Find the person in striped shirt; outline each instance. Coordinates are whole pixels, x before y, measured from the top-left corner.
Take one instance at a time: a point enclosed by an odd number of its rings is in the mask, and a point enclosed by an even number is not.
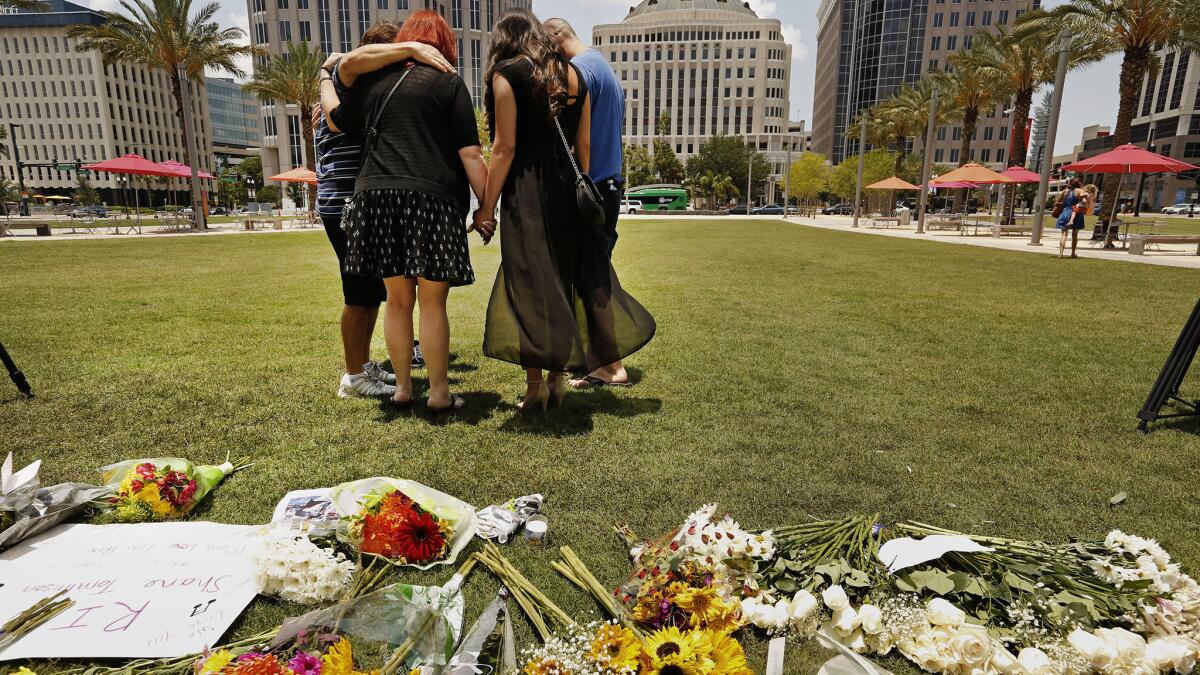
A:
[[[341,324],[345,369],[336,394],[340,397],[392,397],[395,393],[395,375],[370,358],[370,347],[380,305],[387,297],[382,279],[346,274],[343,264],[347,248],[347,239],[341,225],[342,212],[346,201],[353,196],[360,167],[361,138],[330,128],[321,106],[317,104],[312,112],[318,189],[317,210],[338,259],[344,297]],[[387,57],[397,60],[414,59],[448,72],[454,70],[437,49],[421,43],[394,43],[401,26],[386,20],[377,23],[365,32],[359,46],[378,45]],[[323,66],[319,83],[323,103],[335,109],[344,93],[335,74],[341,54],[332,54]],[[420,347],[416,345],[413,352],[413,366],[423,365]]]

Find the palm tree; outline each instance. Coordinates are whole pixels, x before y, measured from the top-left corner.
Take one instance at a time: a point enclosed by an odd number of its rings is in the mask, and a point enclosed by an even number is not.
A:
[[[185,123],[183,96],[183,78],[201,85],[207,68],[243,78],[244,72],[237,64],[237,59],[258,53],[255,48],[242,44],[244,32],[237,28],[222,29],[214,19],[221,6],[215,2],[202,7],[192,15],[192,0],[121,0],[121,12],[104,11],[105,22],[100,25],[78,25],[68,28],[68,36],[78,40],[77,49],[98,51],[106,64],[130,63],[164,71],[170,83],[176,107],[176,115],[186,149],[187,164],[198,169],[198,165],[191,130]],[[203,223],[198,192],[191,196],[197,212],[196,227],[201,228]]]
[[[740,195],[740,191],[734,183],[732,177],[726,174],[714,177],[711,186],[712,194],[714,205],[719,204],[726,204],[730,198],[738,198]]]
[[[951,68],[940,76],[942,89],[951,104],[962,111],[962,134],[959,156],[959,167],[970,161],[970,151],[975,135],[980,114],[998,102],[1007,99],[1012,93],[998,73],[982,64],[985,60],[981,55],[984,43],[976,39],[969,48],[963,48],[948,58]]]
[[[10,152],[8,142],[8,129],[6,125],[0,125],[0,157],[7,158]]]
[[[296,43],[288,42],[285,55],[273,55],[265,65],[257,68],[253,80],[242,87],[245,91],[264,101],[278,101],[298,107],[304,148],[304,165],[315,172],[314,129],[311,112],[320,102],[318,75],[326,57],[319,51],[311,50],[307,42]],[[315,211],[316,187],[309,184],[309,212]]]
[[[1123,55],[1118,87],[1119,103],[1117,119],[1113,132],[1114,144],[1118,146],[1129,142],[1131,128],[1143,79],[1161,66],[1155,52],[1160,48],[1200,49],[1200,4],[1193,0],[1072,0],[1051,10],[1032,12],[1022,17],[1018,27],[1040,37],[1045,42],[1057,41],[1060,35],[1087,37],[1096,53],[1101,56],[1118,53]],[[1110,221],[1116,209],[1119,181],[1106,181],[1102,203],[1107,206],[1101,220]]]
[[[868,112],[867,131],[868,143],[877,147],[896,146],[896,154],[895,173],[898,175],[903,165],[907,149],[908,139],[918,133],[917,118],[918,111],[906,106],[900,98],[904,90],[899,90],[891,97],[873,106]]]

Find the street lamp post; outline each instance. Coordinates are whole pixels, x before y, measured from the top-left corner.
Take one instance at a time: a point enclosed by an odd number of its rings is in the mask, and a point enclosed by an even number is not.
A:
[[[8,123],[10,144],[14,160],[18,182],[18,187],[20,194],[18,212],[20,216],[29,216],[29,206],[23,179],[23,167],[20,155],[20,151],[16,139],[16,129],[21,127],[22,125],[10,122]]]
[[[1068,37],[1065,32],[1059,36],[1059,52],[1045,143],[1037,198],[1030,245],[1040,246],[1045,212],[1045,204],[1048,194],[1050,174],[1053,167],[1053,156],[1069,58],[1069,48]]]
[[[929,187],[934,137],[936,125],[936,118],[938,103],[938,88],[933,87],[924,145],[924,153],[922,162],[921,189],[919,199],[919,210],[916,234],[924,234],[926,215],[928,205]]]
[[[861,202],[865,155],[865,151],[867,128],[867,117],[864,111],[861,119],[860,126],[860,136],[858,150],[858,157],[857,174],[855,196],[855,203],[854,218],[852,228],[858,228],[861,211]]]

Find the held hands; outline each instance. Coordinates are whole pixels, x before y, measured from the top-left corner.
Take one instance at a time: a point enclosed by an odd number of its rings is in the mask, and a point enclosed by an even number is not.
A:
[[[475,211],[472,224],[468,228],[467,232],[474,231],[478,231],[486,246],[490,242],[495,232],[497,222],[490,215],[481,208]]]
[[[446,59],[438,49],[427,44],[416,42],[407,42],[400,45],[408,50],[411,58],[419,62],[432,66],[445,73],[451,73],[456,71],[455,67]]]

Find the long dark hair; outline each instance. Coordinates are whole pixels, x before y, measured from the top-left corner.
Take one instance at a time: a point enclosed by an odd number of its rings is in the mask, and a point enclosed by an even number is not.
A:
[[[545,106],[549,121],[565,106],[567,98],[566,72],[557,51],[537,17],[531,11],[520,8],[510,8],[502,14],[492,33],[485,88],[485,109],[493,138],[496,126],[493,78],[498,70],[520,59],[528,58],[533,65],[532,80],[534,98]]]

